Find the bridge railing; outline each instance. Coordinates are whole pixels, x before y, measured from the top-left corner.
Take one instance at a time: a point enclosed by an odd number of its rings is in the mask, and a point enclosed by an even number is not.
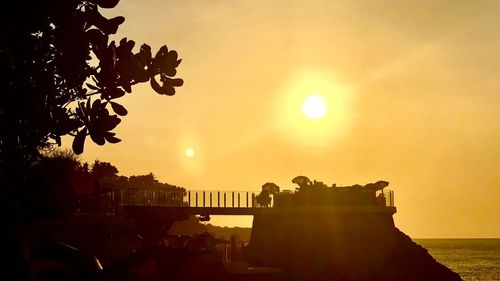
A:
[[[78,198],[75,213],[78,214],[100,214],[113,215],[121,212],[123,203],[123,197],[121,191],[110,191],[98,195],[92,194],[82,197]]]
[[[186,196],[187,204],[186,206],[193,207],[208,207],[231,208],[245,208],[268,207],[273,207],[272,202],[267,206],[261,206],[257,201],[258,192],[234,191],[188,191]]]
[[[123,206],[185,206],[184,200],[186,192],[179,190],[172,190],[150,189],[128,189],[130,190],[121,191],[122,200],[121,201]]]
[[[385,205],[388,207],[395,207],[394,200],[394,191],[392,190],[383,190],[383,194],[385,198]]]
[[[154,206],[177,207],[201,207],[224,208],[262,208],[275,206],[275,200],[274,196],[270,196],[266,205],[258,204],[263,200],[258,200],[259,192],[243,191],[195,191],[148,189],[130,189],[128,190],[116,190],[103,193],[98,196],[92,195],[79,199],[76,213],[84,214],[89,213],[114,214],[122,212],[123,206]],[[380,203],[388,207],[394,207],[394,192],[391,190],[382,190],[383,197],[378,197]]]
[[[258,203],[258,192],[242,191],[170,191],[160,190],[143,189],[139,190],[130,190],[121,193],[122,199],[122,205],[134,206],[157,206],[180,207],[208,207],[231,208],[246,208],[269,207],[273,207],[274,201],[272,197],[268,205],[264,206]]]

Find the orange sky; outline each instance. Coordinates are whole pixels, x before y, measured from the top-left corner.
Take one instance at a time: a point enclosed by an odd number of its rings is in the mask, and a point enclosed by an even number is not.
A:
[[[100,147],[87,142],[83,160],[97,159],[114,163],[123,175],[154,173],[159,180],[193,189],[258,190],[263,183],[273,181],[285,189],[292,189],[291,179],[297,175],[343,185],[387,180],[396,194],[396,226],[413,237],[500,237],[500,36],[500,1],[164,1],[142,1],[122,0],[118,7],[105,13],[127,17],[116,38],[126,36],[139,42],[147,42],[155,49],[164,44],[178,51],[183,60],[178,73],[186,82],[175,97],[158,96],[147,85],[134,87],[135,93],[121,100],[129,112],[116,131],[122,143]],[[322,95],[327,103],[327,116],[316,121],[305,118],[301,111],[301,102],[310,94]],[[183,152],[189,147],[194,148],[196,155],[189,159]],[[215,218],[215,223],[232,224],[237,220]],[[249,223],[247,219],[239,221],[241,226]]]

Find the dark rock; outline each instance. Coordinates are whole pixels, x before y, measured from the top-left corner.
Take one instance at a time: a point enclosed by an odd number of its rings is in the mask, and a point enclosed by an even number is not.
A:
[[[460,276],[438,262],[423,248],[415,243],[406,235],[395,228],[391,212],[354,212],[292,213],[278,213],[254,217],[253,228],[249,249],[249,256],[250,264],[255,266],[283,267],[292,280],[338,280],[361,281],[457,281],[462,280]]]

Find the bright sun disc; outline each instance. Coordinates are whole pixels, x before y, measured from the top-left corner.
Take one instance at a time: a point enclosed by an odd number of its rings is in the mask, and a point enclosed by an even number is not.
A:
[[[194,157],[195,153],[195,150],[192,148],[187,148],[185,151],[185,155],[189,158],[190,158]]]
[[[326,104],[322,96],[316,95],[312,95],[305,99],[304,104],[303,102],[302,110],[305,116],[312,119],[318,119],[322,117],[326,114],[327,110]]]

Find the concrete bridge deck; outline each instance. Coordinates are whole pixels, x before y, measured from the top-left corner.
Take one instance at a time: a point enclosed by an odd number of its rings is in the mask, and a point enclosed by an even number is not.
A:
[[[267,208],[259,207],[255,208],[221,207],[194,207],[164,206],[124,206],[124,212],[128,214],[136,214],[156,216],[169,214],[182,216],[195,215],[234,215],[239,216],[244,215],[248,215],[252,216],[257,215],[268,215],[286,213],[292,214],[295,213],[316,213],[347,212],[351,213],[362,212],[385,213],[396,213],[396,207],[360,205],[361,206],[327,206],[307,207],[285,208]]]

